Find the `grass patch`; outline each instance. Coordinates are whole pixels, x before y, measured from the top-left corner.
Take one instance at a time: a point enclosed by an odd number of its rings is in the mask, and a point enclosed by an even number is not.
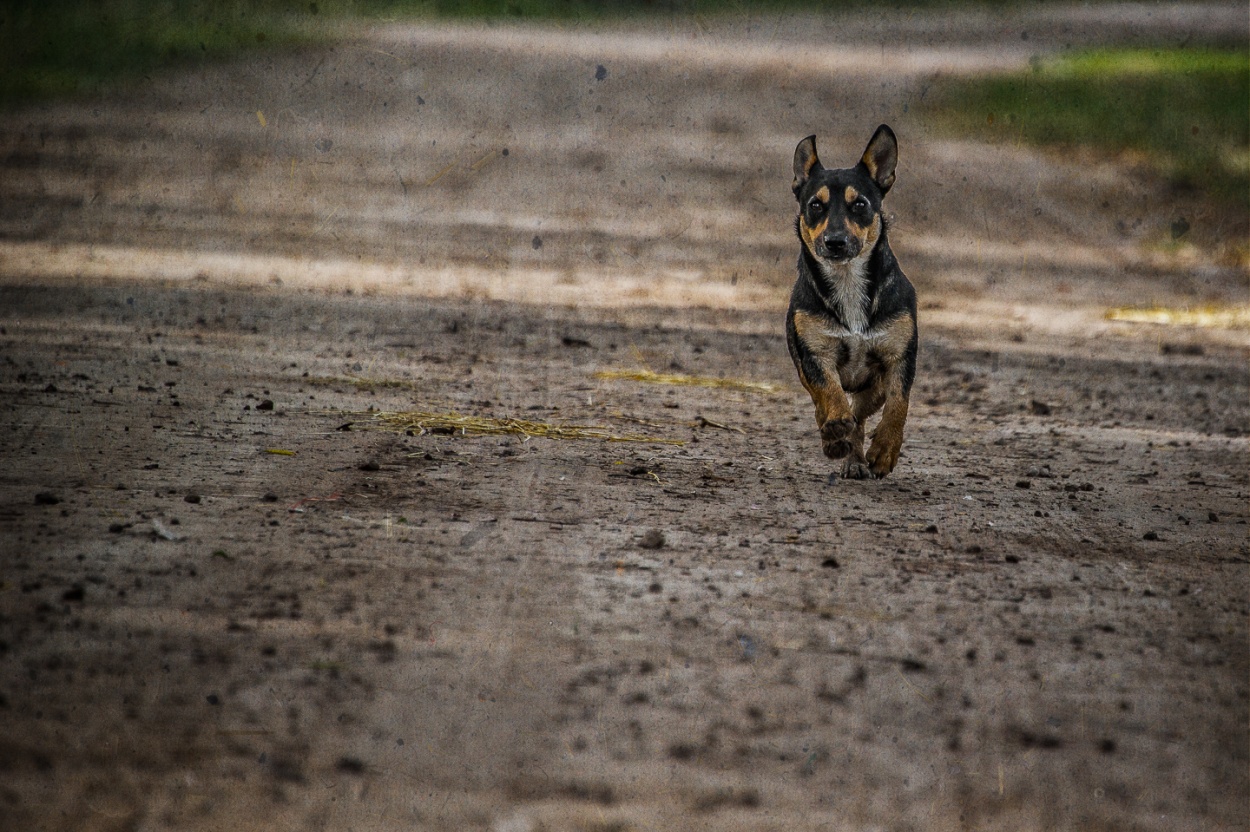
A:
[[[332,39],[336,22],[353,19],[448,18],[561,20],[589,21],[647,16],[761,13],[826,9],[822,0],[224,0],[8,0],[0,5],[0,109],[10,109],[25,102],[97,92],[102,85],[139,78],[150,72],[220,58],[263,47],[288,46]],[[886,0],[886,5],[906,7],[959,5],[960,0]],[[870,8],[868,0],[855,0],[851,5]],[[994,0],[995,4],[1007,4],[1013,0]]]
[[[799,11],[827,12],[830,7],[827,0],[359,0],[354,6],[357,13],[411,15],[415,14],[451,18],[563,20],[596,20],[666,16],[703,16],[745,14],[762,14]],[[940,8],[974,4],[969,0],[844,0],[841,9],[921,8],[928,7]],[[1008,6],[1018,0],[981,0],[979,5]]]
[[[929,113],[941,127],[956,133],[1005,142],[1021,141],[1048,146],[1083,146],[1118,154],[1128,151],[1140,156],[1179,187],[1206,191],[1220,200],[1245,204],[1250,200],[1250,52],[1245,49],[1188,48],[1160,49],[1106,49],[1076,52],[1047,60],[1036,61],[1029,70],[1015,74],[945,81],[932,95]]]
[[[67,0],[52,3],[29,0],[11,0],[0,8],[0,106],[10,107],[27,101],[94,92],[107,82],[139,77],[153,70],[205,61],[257,48],[317,40],[317,4],[270,0],[213,2],[209,0]]]

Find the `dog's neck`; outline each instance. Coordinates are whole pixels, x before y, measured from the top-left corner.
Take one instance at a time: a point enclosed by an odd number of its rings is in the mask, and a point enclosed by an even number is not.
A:
[[[869,283],[867,274],[869,261],[873,253],[872,249],[843,264],[834,264],[817,258],[813,259],[823,281],[823,290],[820,294],[825,303],[850,332],[861,334],[867,331],[869,320],[869,308],[868,297]]]

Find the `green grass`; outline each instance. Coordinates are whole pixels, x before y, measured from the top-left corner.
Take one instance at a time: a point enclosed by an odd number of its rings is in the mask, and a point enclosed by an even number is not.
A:
[[[182,0],[74,0],[35,2],[31,0],[11,0],[0,7],[0,108],[28,101],[92,92],[105,83],[137,77],[153,70],[218,58],[248,49],[314,39],[314,17],[308,3]]]
[[[581,20],[681,14],[707,15],[725,13],[826,9],[828,0],[250,0],[6,0],[0,3],[0,110],[26,102],[96,92],[102,85],[130,80],[156,70],[220,58],[251,49],[314,42],[332,37],[332,22],[344,19],[422,17]],[[849,4],[868,8],[958,5],[965,0],[848,0]],[[1014,0],[992,0],[1000,5]]]
[[[1077,52],[1035,63],[1030,69],[1016,74],[946,81],[930,93],[926,111],[940,127],[957,134],[1059,147],[1087,147],[1118,155],[1135,154],[1181,188],[1200,189],[1221,200],[1250,204],[1250,53],[1243,49],[1180,48],[1172,49],[1108,49]]]
[[[0,5],[0,111],[35,100],[91,93],[108,84],[122,83],[155,71],[223,58],[246,50],[315,42],[333,36],[332,22],[349,18],[452,17],[597,20],[615,17],[825,9],[828,0],[494,0],[250,0],[11,0]],[[1238,49],[1122,49],[1079,52],[1041,62],[1018,74],[941,82],[924,103],[935,125],[960,134],[1049,145],[1093,147],[1111,153],[1136,152],[1179,185],[1203,189],[1224,200],[1250,201],[1250,56],[1243,45]],[[886,0],[888,6],[957,6],[960,0]],[[866,0],[851,0],[849,4],[876,8]]]

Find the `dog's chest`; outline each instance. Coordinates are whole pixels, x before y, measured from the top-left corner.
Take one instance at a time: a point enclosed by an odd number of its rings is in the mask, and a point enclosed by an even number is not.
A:
[[[881,357],[877,351],[882,335],[871,330],[859,333],[845,330],[839,332],[836,366],[841,385],[848,392],[856,392],[870,386],[882,369]]]
[[[826,303],[842,322],[849,333],[863,336],[867,333],[869,320],[868,283],[866,272],[866,254],[843,267],[827,267],[822,269],[824,278],[823,294]]]

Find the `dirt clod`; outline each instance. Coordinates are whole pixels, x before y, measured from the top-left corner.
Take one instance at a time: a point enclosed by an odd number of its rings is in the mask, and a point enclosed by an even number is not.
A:
[[[640,548],[651,550],[655,550],[662,549],[666,544],[666,540],[665,535],[661,531],[654,529],[650,529],[643,534],[638,544]]]

